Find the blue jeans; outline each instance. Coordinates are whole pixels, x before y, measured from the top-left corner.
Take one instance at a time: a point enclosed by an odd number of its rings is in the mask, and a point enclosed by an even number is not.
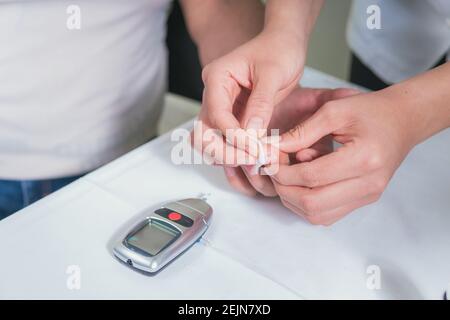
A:
[[[53,192],[78,179],[81,176],[75,176],[71,177],[45,180],[0,180],[0,220],[25,207]]]

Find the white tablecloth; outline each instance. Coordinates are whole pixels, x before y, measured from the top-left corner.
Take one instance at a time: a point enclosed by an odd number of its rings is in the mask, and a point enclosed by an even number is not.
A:
[[[360,209],[331,227],[312,226],[285,209],[277,199],[249,198],[236,193],[228,185],[220,168],[197,165],[174,165],[170,160],[170,152],[175,142],[170,142],[170,135],[165,135],[137,149],[27,208],[0,222],[0,298],[136,298],[140,299],[191,298],[419,298],[440,299],[450,280],[450,129],[415,148],[399,169],[379,202]],[[203,192],[211,193],[209,201],[214,209],[213,222],[203,240],[154,277],[135,272],[114,260],[108,246],[112,235],[124,222],[147,206],[173,199],[195,196]],[[335,79],[307,68],[303,81],[305,85],[326,87],[346,85]],[[66,285],[71,280],[70,265],[80,269],[80,289]],[[371,285],[374,275],[371,270],[380,270],[380,287]]]

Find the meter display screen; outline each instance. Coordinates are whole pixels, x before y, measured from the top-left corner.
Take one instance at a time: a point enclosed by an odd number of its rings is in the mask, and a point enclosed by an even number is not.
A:
[[[138,251],[143,251],[148,254],[152,256],[157,254],[166,247],[176,240],[181,232],[169,224],[155,219],[151,219],[151,220],[138,230],[134,233],[130,234],[126,239],[126,243],[127,245],[138,249]]]

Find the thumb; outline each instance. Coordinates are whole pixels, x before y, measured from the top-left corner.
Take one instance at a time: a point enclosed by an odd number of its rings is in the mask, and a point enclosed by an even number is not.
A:
[[[273,76],[273,72],[264,72],[262,77],[261,77],[255,81],[246,106],[243,121],[245,129],[252,129],[256,130],[265,129],[268,127],[273,111],[276,97],[281,88],[281,81],[279,81],[277,76]]]
[[[336,103],[327,103],[308,119],[294,127],[294,128],[282,135],[279,144],[279,150],[289,153],[295,152],[310,147],[324,137],[332,133],[341,127],[343,118],[335,112],[337,108]]]

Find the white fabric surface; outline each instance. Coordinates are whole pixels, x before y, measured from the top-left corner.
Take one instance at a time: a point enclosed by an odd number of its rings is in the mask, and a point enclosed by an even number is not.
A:
[[[165,135],[135,150],[43,200],[0,222],[0,251],[2,255],[0,266],[0,298],[213,298],[415,298],[440,299],[450,282],[450,131],[446,130],[414,149],[400,168],[380,201],[370,206],[362,208],[331,227],[319,227],[310,225],[288,211],[276,199],[248,198],[233,191],[228,185],[221,168],[198,165],[174,165],[170,160],[170,152],[174,143]],[[125,221],[145,207],[167,200],[195,196],[203,192],[212,193],[209,201],[214,209],[213,221],[203,240],[155,277],[144,276],[117,262],[108,250],[108,244],[113,234]],[[307,68],[303,81],[305,85],[338,86],[343,83]],[[69,290],[66,286],[68,265],[78,265],[81,269],[81,290]],[[381,290],[367,289],[367,267],[375,264],[381,269]]]

